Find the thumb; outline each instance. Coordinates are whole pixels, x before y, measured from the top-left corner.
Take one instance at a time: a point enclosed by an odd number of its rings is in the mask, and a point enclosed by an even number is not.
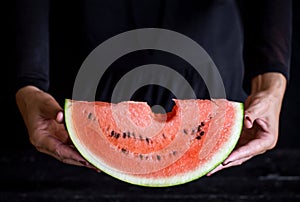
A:
[[[59,123],[63,123],[64,117],[64,115],[62,111],[59,111],[56,116],[56,121]]]
[[[249,128],[247,129],[252,128],[253,124],[253,121],[249,116],[248,114],[247,116],[245,112],[244,123],[245,128]]]
[[[244,124],[245,128],[252,128],[254,121],[262,116],[265,112],[265,108],[264,103],[260,102],[253,102],[249,104],[245,110],[244,120]]]

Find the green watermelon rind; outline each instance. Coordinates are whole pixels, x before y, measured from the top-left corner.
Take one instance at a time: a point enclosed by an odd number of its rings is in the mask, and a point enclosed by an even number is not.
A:
[[[207,174],[218,166],[228,157],[235,147],[237,143],[241,133],[243,125],[244,109],[243,103],[237,102],[232,102],[235,112],[235,120],[232,120],[234,124],[231,129],[232,133],[229,140],[222,145],[217,152],[212,158],[199,168],[195,170],[179,175],[171,177],[163,178],[147,178],[139,177],[116,171],[115,169],[108,166],[104,163],[99,161],[76,137],[76,131],[72,122],[72,121],[71,100],[67,99],[66,98],[64,107],[65,111],[65,120],[68,132],[72,141],[74,145],[82,156],[93,165],[98,168],[103,172],[113,177],[130,184],[148,187],[168,187],[187,183],[195,180]]]

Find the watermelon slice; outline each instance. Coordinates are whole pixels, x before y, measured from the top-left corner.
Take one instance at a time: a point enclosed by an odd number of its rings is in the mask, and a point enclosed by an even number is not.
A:
[[[65,121],[71,139],[75,146],[85,159],[102,171],[120,180],[136,185],[156,187],[172,186],[186,183],[199,178],[203,176],[220,164],[228,156],[235,146],[240,136],[243,122],[243,104],[225,99],[213,99],[209,100],[191,99],[184,100],[174,99],[175,104],[172,111],[165,114],[159,114],[153,113],[150,107],[146,102],[126,101],[114,104],[100,101],[91,102],[65,99]]]

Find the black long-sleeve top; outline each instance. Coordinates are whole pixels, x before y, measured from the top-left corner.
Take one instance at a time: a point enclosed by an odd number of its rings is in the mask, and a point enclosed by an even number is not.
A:
[[[45,91],[53,91],[64,97],[70,97],[76,75],[85,58],[101,43],[116,35],[133,29],[154,27],[172,30],[185,35],[198,43],[208,54],[218,69],[223,80],[227,98],[231,100],[243,101],[249,91],[250,81],[254,76],[268,72],[280,72],[289,80],[289,70],[291,50],[292,0],[245,0],[241,1],[227,0],[204,0],[200,1],[166,0],[159,0],[143,1],[139,0],[71,1],[22,0],[16,2],[16,57],[17,63],[16,90],[27,85],[33,85]],[[111,65],[99,83],[97,99],[109,101],[116,84],[123,76],[135,67],[151,63],[164,65],[172,68],[180,73],[191,84],[198,98],[210,97],[202,79],[187,62],[176,56],[167,52],[155,50],[140,50],[132,53],[118,59]],[[177,96],[165,88],[154,85],[149,85],[138,89],[132,97],[133,100],[147,100],[151,105],[158,104],[165,106],[167,110],[170,106],[170,99]]]

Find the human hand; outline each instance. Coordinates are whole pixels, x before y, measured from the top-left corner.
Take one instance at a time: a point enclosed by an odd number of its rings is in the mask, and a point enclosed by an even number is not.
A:
[[[255,156],[263,153],[275,147],[278,139],[279,124],[280,112],[286,84],[285,78],[280,73],[266,73],[253,79],[252,84],[252,92],[245,102],[245,111],[244,126],[239,140],[234,150],[226,159],[223,163],[207,174],[209,176],[223,169],[235,166],[240,165]]]
[[[97,170],[97,169],[88,163],[77,151],[70,140],[69,136],[64,126],[63,121],[64,121],[62,109],[53,97],[49,94],[33,86],[27,86],[20,89],[16,94],[16,101],[28,131],[30,142],[34,145],[37,150],[41,152],[49,155],[55,158],[64,163],[74,165],[81,166],[85,166]]]

